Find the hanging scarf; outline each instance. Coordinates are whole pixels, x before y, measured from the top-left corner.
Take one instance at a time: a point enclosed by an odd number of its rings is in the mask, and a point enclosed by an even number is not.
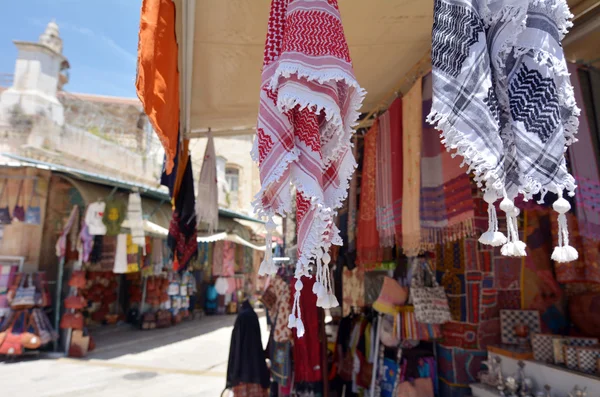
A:
[[[127,218],[132,237],[133,243],[143,248],[144,255],[146,254],[145,245],[145,239],[144,224],[141,198],[139,193],[131,193],[128,199]]]
[[[379,130],[377,144],[377,168],[376,177],[377,183],[376,187],[377,191],[376,195],[377,203],[377,227],[382,247],[393,247],[395,242],[394,216],[393,211],[392,184],[392,163],[391,140],[391,118],[389,112],[385,112],[379,119]]]
[[[379,127],[377,120],[364,137],[364,148],[362,170],[360,202],[357,237],[357,264],[363,266],[373,264],[380,263],[382,259],[382,252],[379,245],[379,236],[376,221],[376,180],[377,158],[377,138]]]
[[[59,259],[61,259],[65,257],[67,249],[67,241],[71,236],[70,243],[70,247],[76,247],[77,245],[76,239],[72,239],[71,235],[72,233],[73,226],[76,225],[79,217],[79,210],[77,206],[73,206],[68,219],[64,226],[60,236],[56,243],[55,248],[56,254]]]
[[[422,244],[423,249],[430,249],[439,244],[444,244],[465,237],[472,232],[475,212],[471,184],[469,177],[460,166],[460,160],[451,156],[442,145],[436,132],[424,119],[431,110],[431,85],[432,79],[430,74],[423,79],[423,125],[421,171],[421,191],[420,209]]]
[[[209,134],[208,139],[198,183],[198,192],[196,200],[196,213],[198,228],[202,222],[207,224],[207,233],[212,234],[218,227],[218,193],[217,182],[216,159],[216,154],[212,135]]]
[[[486,191],[484,198],[488,204],[489,228],[480,238],[481,243],[502,247],[501,254],[511,256],[526,256],[525,245],[519,238],[517,219],[520,211],[514,204],[515,197],[520,193],[527,199],[540,192],[543,197],[549,190],[560,195],[553,207],[559,214],[560,241],[552,255],[553,259],[562,262],[576,259],[577,251],[569,245],[565,214],[571,207],[562,196],[564,189],[573,194],[575,182],[567,170],[564,155],[565,146],[574,142],[578,114],[560,41],[571,24],[568,20],[571,16],[565,0],[461,0],[455,1],[435,0],[432,52],[433,78],[433,106],[428,121],[442,131],[442,143],[462,156],[476,180]],[[493,203],[503,196],[500,207],[507,215],[507,237],[499,232],[497,218]]]
[[[403,187],[402,210],[402,247],[406,256],[416,256],[420,250],[421,235],[419,210],[420,204],[420,183],[422,120],[422,79],[418,79],[411,89],[402,99],[403,131]]]
[[[403,185],[403,140],[402,99],[397,98],[391,105],[388,111],[390,118],[390,122],[391,138],[390,142],[392,159],[391,158],[392,180],[392,193],[393,211],[396,241],[396,246],[401,246],[402,236],[402,207]]]
[[[333,224],[334,210],[340,207],[347,194],[348,184],[356,164],[351,151],[350,140],[364,94],[355,79],[336,0],[272,0],[264,57],[256,140],[252,151],[253,159],[258,162],[262,187],[255,203],[256,213],[269,218],[267,241],[276,227],[271,218],[276,214],[284,216],[292,212],[290,183],[295,185],[297,193],[298,253],[296,277],[299,284],[302,274],[308,274],[309,264],[317,258],[316,284],[315,291],[319,293],[321,303],[326,307],[337,305],[327,275],[329,258],[327,252],[331,244],[342,245],[337,229]],[[268,250],[260,274],[277,272]],[[289,325],[295,326],[296,304]]]
[[[580,143],[569,148],[569,152],[573,173],[577,183],[579,192],[576,202],[577,204],[577,215],[580,235],[590,239],[600,240],[600,180],[597,157],[595,150],[594,138],[591,131],[585,106],[582,106],[582,111],[579,118],[579,123],[578,139]],[[578,76],[577,66],[574,64],[569,64],[569,70],[571,74],[571,80],[574,84],[574,89],[576,101],[583,105],[582,85]]]
[[[358,184],[357,179],[357,175],[358,174],[354,173],[351,180],[350,185],[348,203],[348,225],[347,229],[348,241],[348,247],[347,252],[354,252],[356,249],[356,236],[357,214],[357,190]],[[356,141],[357,137],[355,136],[353,139],[353,157],[357,159],[358,151],[358,146]]]

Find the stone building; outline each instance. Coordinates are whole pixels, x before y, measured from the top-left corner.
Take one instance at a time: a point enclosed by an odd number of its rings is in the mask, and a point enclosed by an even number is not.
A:
[[[1,82],[8,83],[6,87],[0,87],[0,153],[7,153],[40,161],[67,166],[121,179],[157,186],[162,166],[163,152],[138,99],[67,93],[63,88],[69,81],[69,62],[62,52],[63,45],[57,24],[51,21],[37,42],[14,41],[18,52],[13,76],[5,75]]]

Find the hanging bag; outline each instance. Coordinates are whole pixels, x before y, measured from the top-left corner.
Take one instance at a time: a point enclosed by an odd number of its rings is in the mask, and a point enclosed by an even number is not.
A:
[[[34,179],[32,189],[32,191],[27,209],[25,215],[25,223],[30,224],[34,224],[39,225],[41,222],[41,213],[40,200],[37,194],[37,179]],[[34,198],[36,202],[36,205],[34,205]]]
[[[23,329],[25,326],[25,312],[19,312],[12,321],[8,328],[5,332],[3,337],[0,337],[1,341],[0,346],[0,355],[21,355],[23,352],[23,346],[21,340],[21,336]]]
[[[21,180],[18,191],[17,196],[17,198],[13,212],[12,220],[14,221],[15,220],[19,222],[24,222],[25,220],[25,211],[24,207],[21,203],[21,197],[22,189],[24,181],[22,180]]]
[[[0,225],[7,225],[11,224],[11,219],[8,201],[8,199],[6,199],[6,205],[3,207],[0,207]],[[5,181],[0,190],[0,206],[1,206],[5,195],[5,190],[8,195],[7,189],[8,191],[8,183],[9,183],[8,179],[5,179]]]
[[[82,313],[76,312],[78,313],[65,313],[62,317],[60,323],[60,329],[67,329],[82,330],[84,327],[84,319]]]
[[[87,302],[86,301],[83,297],[74,295],[71,295],[64,300],[64,307],[67,309],[80,310],[87,306]]]
[[[35,323],[33,314],[26,312],[26,325],[23,333],[21,333],[21,343],[24,348],[34,350],[39,348],[42,343],[39,334],[40,333]]]
[[[426,260],[415,258],[414,261],[410,293],[414,307],[416,321],[426,324],[442,324],[451,321],[451,317],[446,294],[443,287],[439,285],[430,267]],[[425,283],[425,271],[430,277],[430,283]]]
[[[83,289],[85,288],[87,283],[85,271],[81,270],[74,270],[69,281],[69,286],[78,289]]]
[[[16,290],[15,295],[11,303],[11,308],[14,310],[19,310],[33,308],[35,305],[35,295],[36,289],[29,275],[22,276],[18,287]]]

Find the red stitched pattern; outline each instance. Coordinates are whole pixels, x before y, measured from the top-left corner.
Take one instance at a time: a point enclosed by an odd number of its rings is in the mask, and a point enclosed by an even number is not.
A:
[[[259,165],[262,164],[268,154],[271,150],[274,144],[272,138],[264,132],[263,128],[257,128],[258,141],[259,161]]]
[[[296,207],[297,213],[296,211],[297,224],[299,225],[301,224],[304,217],[308,212],[310,208],[310,200],[305,198],[302,194],[298,192],[296,195]]]
[[[264,53],[264,59],[263,66],[269,64],[277,59],[280,55],[282,51],[281,48],[281,44],[283,40],[283,34],[285,23],[285,13],[287,8],[288,2],[287,0],[282,0],[280,1],[272,1],[270,15],[268,25],[268,29]]]
[[[295,135],[313,151],[320,154],[321,152],[321,146],[319,129],[318,118],[308,107],[300,110],[296,109],[293,113],[294,117],[293,118]]]
[[[346,42],[341,21],[337,18],[321,11],[299,11],[294,12],[287,16],[285,23],[287,26],[286,34],[283,39],[282,48],[282,52],[297,52],[311,56],[323,56],[328,55],[333,56],[351,63],[348,46]]]

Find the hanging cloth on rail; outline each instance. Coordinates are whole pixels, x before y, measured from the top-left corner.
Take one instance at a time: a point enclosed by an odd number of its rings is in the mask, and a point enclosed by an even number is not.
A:
[[[448,149],[460,154],[485,192],[485,200],[489,206],[489,229],[480,239],[481,243],[502,247],[501,254],[511,256],[526,256],[525,244],[520,240],[517,221],[520,211],[513,202],[519,193],[528,199],[541,192],[541,202],[548,191],[559,195],[553,206],[559,217],[559,242],[552,255],[553,260],[564,262],[577,259],[577,251],[570,246],[565,214],[571,207],[562,196],[564,190],[574,195],[575,179],[568,173],[564,155],[565,147],[576,141],[574,135],[577,131],[579,110],[576,105],[563,50],[560,42],[571,25],[571,15],[566,0],[435,0],[432,52],[433,80],[433,108],[428,120],[442,132],[442,140]],[[507,236],[499,232],[494,204],[499,198],[503,199],[499,207],[507,214]]]
[[[317,262],[315,293],[319,294],[318,304],[329,308],[338,304],[332,291],[328,266],[330,260],[328,250],[332,244],[343,245],[332,217],[347,196],[349,180],[357,166],[351,150],[351,138],[365,92],[358,84],[355,78],[336,0],[272,0],[263,65],[257,133],[252,153],[254,161],[258,161],[262,186],[255,204],[257,214],[270,218],[267,224],[267,242],[276,226],[271,218],[277,214],[284,216],[292,212],[292,183],[296,188],[298,239],[298,254],[296,281],[301,286],[300,277],[308,274],[310,262]],[[264,262],[260,269],[260,274],[272,274],[276,272],[271,253],[267,250]],[[297,305],[295,305],[289,326],[302,328]]]

